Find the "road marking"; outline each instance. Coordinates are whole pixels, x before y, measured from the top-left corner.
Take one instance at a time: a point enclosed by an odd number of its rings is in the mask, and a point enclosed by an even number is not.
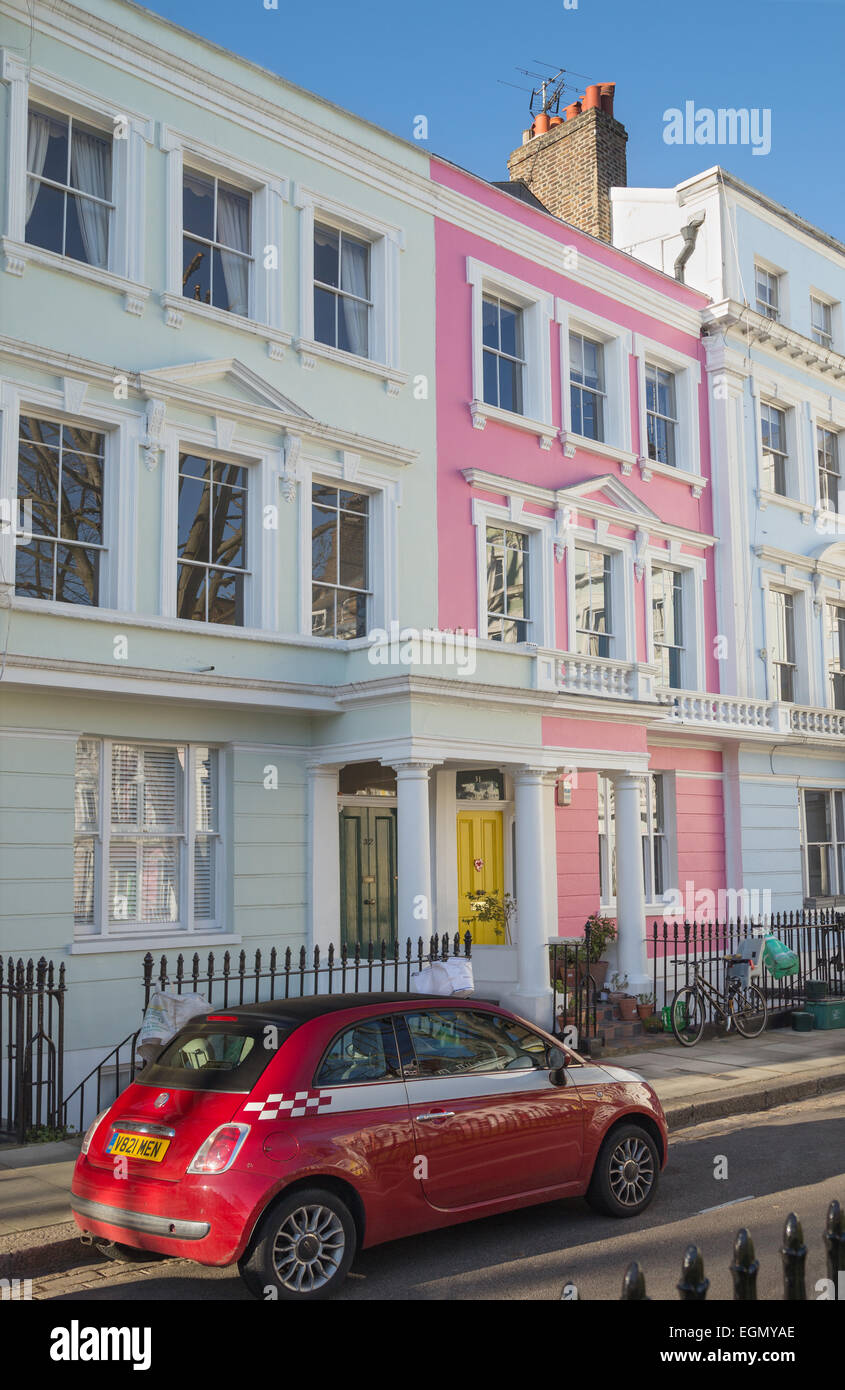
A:
[[[709,1208],[703,1209],[697,1213],[698,1215],[707,1214],[713,1212],[745,1202],[749,1200],[755,1200],[753,1193],[752,1195],[732,1200]]]

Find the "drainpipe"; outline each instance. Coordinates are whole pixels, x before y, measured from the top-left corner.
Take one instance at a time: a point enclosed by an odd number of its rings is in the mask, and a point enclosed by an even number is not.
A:
[[[695,248],[698,232],[705,218],[705,211],[703,210],[694,215],[686,225],[680,229],[684,242],[683,248],[674,263],[674,274],[677,281],[684,283],[684,267]]]

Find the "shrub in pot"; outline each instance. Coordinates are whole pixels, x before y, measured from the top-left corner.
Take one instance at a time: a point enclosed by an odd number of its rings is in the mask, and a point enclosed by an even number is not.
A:
[[[635,1018],[637,1011],[637,1002],[634,996],[625,995],[619,1000],[618,1005],[620,1016],[624,1021],[631,1021]]]
[[[655,996],[651,993],[637,995],[637,1010],[640,1020],[644,1022],[654,1014]]]

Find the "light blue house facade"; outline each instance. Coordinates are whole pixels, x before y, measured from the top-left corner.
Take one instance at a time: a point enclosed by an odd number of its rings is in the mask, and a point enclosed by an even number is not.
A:
[[[682,270],[687,282],[709,294],[712,304],[704,316],[710,396],[713,466],[722,700],[713,702],[682,699],[675,712],[679,721],[724,745],[728,883],[758,894],[761,907],[780,911],[845,902],[845,492],[841,481],[845,446],[845,245],[720,169],[712,169],[672,189],[614,189],[614,242],[652,264],[671,271],[685,244],[681,229],[690,227],[694,248]]]

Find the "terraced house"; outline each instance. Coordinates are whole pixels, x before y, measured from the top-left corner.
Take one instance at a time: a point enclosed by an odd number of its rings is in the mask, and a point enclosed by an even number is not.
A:
[[[717,559],[719,631],[725,636],[721,700],[681,697],[675,712],[687,730],[723,753],[729,882],[769,897],[772,911],[839,906],[845,901],[845,536],[842,463],[845,446],[845,245],[718,167],[670,189],[614,189],[614,241],[662,269],[673,264],[685,242],[680,228],[694,226],[694,245],[686,260],[685,279],[710,297],[704,323],[715,466],[713,478]]]
[[[414,147],[122,0],[55,7],[2,2],[2,488],[19,515],[3,532],[2,951],[68,964],[67,1086],[137,1023],[144,951],[216,951],[429,933],[396,881],[427,893],[415,832],[421,771],[414,757],[410,692],[376,681],[367,634],[399,620],[422,630],[435,622],[434,229],[419,190],[427,185],[428,159]],[[380,844],[377,868],[361,863],[372,829]],[[349,891],[341,901],[341,846]]]

